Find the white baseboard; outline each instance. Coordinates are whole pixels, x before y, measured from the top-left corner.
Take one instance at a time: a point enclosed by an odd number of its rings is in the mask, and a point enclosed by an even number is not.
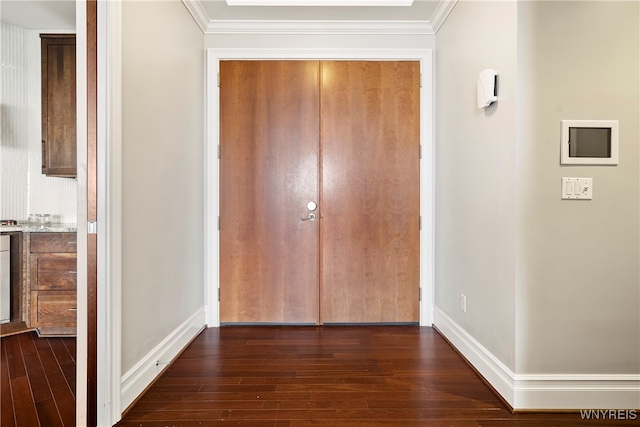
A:
[[[515,386],[515,402],[514,409],[622,409],[640,409],[640,375],[574,375],[516,375]]]
[[[206,326],[205,319],[205,312],[204,307],[201,307],[181,325],[172,332],[160,343],[137,363],[137,364],[124,374],[121,379],[121,408],[124,410],[130,406],[167,366],[167,362],[171,362]]]
[[[457,349],[493,387],[514,410],[607,409],[640,409],[640,375],[591,375],[587,374],[517,375],[454,321],[435,306],[434,311],[434,325]]]
[[[466,331],[436,306],[434,309],[434,325],[456,348],[494,388],[503,398],[510,405],[515,408],[514,382],[515,374],[496,357],[476,340]]]

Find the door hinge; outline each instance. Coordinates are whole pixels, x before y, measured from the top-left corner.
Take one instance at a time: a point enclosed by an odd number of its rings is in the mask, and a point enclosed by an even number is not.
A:
[[[95,221],[91,221],[87,223],[87,234],[97,234],[97,222]]]
[[[420,73],[420,79],[419,86],[422,87],[422,73]]]
[[[218,216],[218,218],[217,229],[220,230],[221,221],[220,220],[220,216]]]
[[[220,302],[221,298],[221,292],[219,287],[218,289],[218,302]]]
[[[217,86],[220,87],[220,74],[218,71],[217,76]]]
[[[221,152],[220,145],[218,145],[217,148],[217,158],[220,159],[221,159]]]
[[[422,159],[422,145],[419,145],[419,159]]]
[[[419,288],[419,301],[422,301],[422,288]]]
[[[422,218],[420,215],[419,220],[419,230],[423,229],[422,228]]]

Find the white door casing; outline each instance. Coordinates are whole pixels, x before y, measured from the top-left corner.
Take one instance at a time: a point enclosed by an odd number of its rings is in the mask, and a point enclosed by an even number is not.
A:
[[[433,53],[431,49],[415,49],[411,50],[395,49],[329,49],[325,50],[309,49],[214,49],[207,49],[206,97],[205,190],[205,278],[204,289],[206,313],[206,322],[210,328],[220,326],[219,309],[219,281],[220,263],[218,219],[220,208],[219,176],[220,172],[219,158],[219,65],[221,60],[370,60],[374,61],[395,60],[406,60],[419,61],[421,70],[420,109],[420,142],[421,146],[420,197],[421,226],[420,239],[420,326],[431,326],[433,321],[434,289],[434,179],[433,80]]]

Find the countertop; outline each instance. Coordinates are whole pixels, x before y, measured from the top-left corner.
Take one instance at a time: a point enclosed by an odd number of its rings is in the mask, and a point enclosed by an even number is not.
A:
[[[0,232],[66,232],[70,232],[75,233],[77,230],[77,225],[69,223],[52,223],[46,226],[31,225],[24,223],[20,223],[17,225],[0,225]]]

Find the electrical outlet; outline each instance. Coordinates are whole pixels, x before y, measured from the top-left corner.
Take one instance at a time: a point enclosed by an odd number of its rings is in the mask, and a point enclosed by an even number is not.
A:
[[[460,300],[461,310],[466,313],[467,310],[466,297],[463,293],[462,295],[461,293],[460,298],[461,296]]]

